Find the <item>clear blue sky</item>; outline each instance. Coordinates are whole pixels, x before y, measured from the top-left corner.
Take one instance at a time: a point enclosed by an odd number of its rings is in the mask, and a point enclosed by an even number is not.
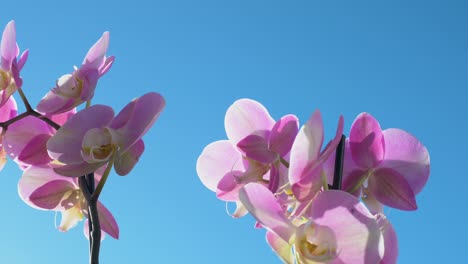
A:
[[[466,263],[467,210],[466,201],[467,171],[465,165],[467,120],[468,56],[468,6],[465,1],[406,1],[402,0],[382,1],[146,1],[135,0],[119,3],[115,1],[18,1],[2,2],[1,28],[11,19],[16,19],[18,41],[21,49],[30,48],[30,58],[23,71],[25,92],[34,106],[61,75],[71,71],[73,65],[79,65],[90,46],[108,29],[111,37],[109,54],[117,56],[113,68],[99,83],[94,102],[111,105],[117,112],[131,99],[150,91],[158,91],[166,97],[167,107],[157,123],[145,137],[147,149],[136,168],[126,177],[111,175],[101,199],[114,214],[121,228],[121,240],[106,239],[102,245],[101,263],[280,263],[265,243],[264,230],[253,230],[254,220],[250,217],[234,221],[225,212],[225,205],[200,183],[195,170],[196,159],[206,144],[226,137],[223,124],[226,109],[235,100],[246,97],[261,101],[276,119],[287,113],[296,114],[303,123],[316,108],[321,108],[329,140],[339,114],[344,114],[347,134],[355,116],[364,111],[369,112],[379,120],[383,128],[398,127],[415,135],[428,147],[432,163],[430,180],[417,199],[420,210],[414,212],[386,211],[398,234],[400,249],[399,263]],[[11,161],[0,174],[0,263],[26,264],[35,263],[86,264],[88,243],[82,233],[82,225],[67,233],[61,233],[54,228],[54,213],[34,210],[19,200],[16,187],[21,173]]]

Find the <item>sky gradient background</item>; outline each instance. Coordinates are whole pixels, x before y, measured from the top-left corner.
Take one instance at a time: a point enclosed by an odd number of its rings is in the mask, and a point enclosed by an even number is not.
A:
[[[468,6],[465,1],[405,1],[401,0],[385,1],[145,1],[135,0],[118,4],[114,1],[38,1],[34,3],[19,0],[2,2],[1,28],[12,19],[16,21],[18,42],[21,49],[30,48],[29,59],[23,71],[24,91],[34,106],[54,84],[56,79],[81,63],[88,49],[106,30],[110,31],[110,48],[108,54],[116,56],[115,66],[100,80],[93,103],[109,104],[117,112],[132,99],[150,91],[162,92],[167,101],[167,106],[157,123],[144,138],[147,148],[136,168],[126,178],[111,174],[101,197],[103,203],[112,211],[120,226],[121,236],[119,241],[108,238],[102,243],[101,263],[280,263],[264,241],[264,230],[253,230],[254,220],[249,216],[235,221],[225,213],[225,204],[201,184],[195,170],[196,161],[204,146],[216,140],[225,139],[224,122],[225,111],[235,100],[246,97],[260,101],[276,119],[286,114],[296,114],[303,124],[317,107],[322,111],[328,141],[335,130],[337,118],[344,114],[346,134],[356,115],[365,111],[376,117],[383,128],[397,127],[412,133],[428,148],[432,160],[429,182],[417,198],[419,210],[415,212],[386,211],[398,234],[400,249],[399,263],[468,263],[466,252],[467,221],[466,188],[468,184],[465,165],[467,120],[468,48]],[[83,237],[82,224],[67,233],[61,233],[54,228],[54,213],[35,210],[23,203],[17,195],[17,184],[22,172],[10,161],[0,175],[0,203],[2,210],[0,221],[0,263],[53,263],[83,264],[88,260],[88,241]]]

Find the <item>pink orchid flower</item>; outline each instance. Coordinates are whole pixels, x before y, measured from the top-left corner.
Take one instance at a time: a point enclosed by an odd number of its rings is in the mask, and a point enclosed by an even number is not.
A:
[[[16,41],[16,30],[15,23],[13,20],[8,23],[3,32],[2,39],[0,45],[0,54],[1,58],[0,65],[0,107],[4,105],[12,94],[19,88],[22,86],[22,80],[20,77],[20,72],[27,60],[28,55],[29,51],[27,49],[20,57],[18,61],[19,49],[18,45]]]
[[[357,117],[352,126],[347,146],[348,150],[345,160],[343,188],[347,191],[358,195],[362,193],[364,202],[375,211],[382,211],[382,204],[403,210],[417,210],[415,195],[421,191],[428,179],[430,171],[430,161],[429,154],[425,146],[412,135],[403,130],[391,128],[382,131],[377,120],[368,113],[362,113]]]
[[[81,104],[81,103],[90,101],[94,95],[94,92],[99,78],[100,78],[109,70],[112,65],[114,60],[114,56],[107,57],[106,54],[109,43],[109,32],[105,32],[102,36],[89,50],[80,68],[75,68],[74,72],[70,74],[65,74],[58,79],[55,87],[44,96],[37,106],[38,111],[51,115],[65,112]]]
[[[127,175],[137,162],[144,150],[144,144],[142,138],[159,116],[165,105],[164,99],[160,94],[151,92],[133,100],[115,117],[112,108],[104,105],[94,105],[79,112],[70,118],[47,142],[47,148],[50,157],[62,164],[53,169],[61,175],[75,177],[85,175],[92,172],[106,164],[113,162],[115,170],[118,175]]]
[[[54,170],[48,167],[37,167],[33,166],[26,169],[23,173],[23,175],[18,184],[19,195],[24,202],[30,206],[37,209],[57,211],[61,213],[61,221],[58,227],[60,231],[65,232],[74,227],[87,216],[87,202],[82,192],[79,187],[77,178],[64,177],[54,172]],[[102,203],[98,202],[97,207],[102,230],[117,240],[119,236],[119,228],[116,221],[110,212]],[[84,234],[88,236],[88,226],[86,220]],[[99,173],[95,173],[96,181],[99,181],[100,177]]]
[[[4,142],[4,147],[9,157],[19,165],[20,169],[24,169],[30,166],[45,166],[52,161],[48,154],[46,146],[48,140],[55,134],[56,130],[38,118],[32,116],[28,116],[15,122],[9,126],[3,138]],[[75,108],[66,112],[48,117],[57,124],[62,125],[72,116],[77,112]]]
[[[331,190],[318,193],[314,198],[311,205],[304,215],[293,217],[282,205],[271,191],[263,185],[251,182],[240,190],[240,199],[247,209],[267,231],[267,240],[271,247],[285,263],[300,263],[304,264],[315,263],[345,263],[349,264],[374,263],[395,263],[397,248],[393,230],[386,219],[378,219],[354,196],[342,191]],[[389,262],[380,262],[384,260]]]
[[[13,97],[11,97],[1,106],[0,107],[0,122],[4,122],[8,120],[9,120],[17,115],[17,106],[15,101]],[[8,145],[5,141],[4,131],[0,128],[0,133],[1,131],[2,136],[0,136],[0,170],[2,170],[5,165],[7,161],[7,153],[6,149]]]
[[[344,121],[341,115],[339,119],[335,136],[322,151],[324,136],[324,129],[320,111],[316,110],[312,115],[306,124],[302,126],[292,146],[291,153],[289,171],[289,182],[291,186],[292,192],[298,201],[304,202],[304,205],[314,197],[327,182],[328,175],[325,174],[324,164],[334,153],[343,133],[343,125]]]
[[[236,202],[237,208],[233,216],[238,217],[246,214],[238,200],[238,191],[246,184],[250,182],[261,182],[268,185],[274,191],[287,181],[287,168],[280,165],[287,162],[290,149],[298,130],[298,119],[292,115],[287,115],[275,122],[263,105],[251,99],[239,99],[228,108],[225,118],[225,127],[228,140],[216,141],[205,148],[197,160],[197,172],[203,184],[209,189],[215,192],[220,200]]]

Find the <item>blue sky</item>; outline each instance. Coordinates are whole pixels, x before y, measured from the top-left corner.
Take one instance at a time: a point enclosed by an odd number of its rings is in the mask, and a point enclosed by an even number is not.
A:
[[[101,263],[280,263],[265,243],[264,231],[253,229],[254,221],[250,216],[234,221],[225,212],[225,205],[200,183],[195,170],[196,159],[207,143],[225,138],[224,115],[229,105],[239,98],[252,98],[264,104],[275,119],[293,112],[303,123],[317,107],[322,111],[329,140],[339,115],[344,114],[347,133],[356,115],[365,110],[376,117],[383,128],[398,127],[415,135],[428,147],[432,163],[429,183],[417,198],[419,209],[415,212],[386,211],[398,234],[400,249],[399,263],[462,263],[468,261],[464,252],[467,217],[464,189],[467,185],[465,164],[467,119],[466,92],[468,81],[468,6],[465,1],[273,1],[146,1],[134,0],[130,2],[100,1],[59,2],[47,1],[28,2],[19,0],[2,3],[1,28],[13,18],[16,22],[20,49],[30,48],[30,57],[23,71],[24,91],[34,106],[59,77],[80,64],[89,47],[108,29],[111,37],[109,53],[117,56],[113,68],[99,83],[93,103],[109,104],[118,112],[129,100],[150,91],[162,92],[167,101],[167,106],[157,123],[144,138],[147,148],[138,165],[128,177],[110,176],[101,199],[116,217],[121,229],[121,240],[106,239],[102,244]],[[86,263],[88,244],[82,233],[82,225],[67,233],[59,233],[54,226],[54,213],[34,210],[22,202],[17,195],[17,183],[21,173],[11,161],[0,174],[0,204],[3,210],[0,220],[0,263]]]

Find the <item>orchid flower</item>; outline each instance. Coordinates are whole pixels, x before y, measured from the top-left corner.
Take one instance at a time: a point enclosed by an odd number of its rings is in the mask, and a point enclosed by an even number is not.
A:
[[[106,54],[109,43],[109,32],[104,32],[102,36],[89,50],[80,68],[76,68],[71,74],[65,74],[58,79],[55,87],[44,96],[37,106],[38,111],[51,115],[62,113],[68,111],[84,102],[88,102],[92,99],[98,81],[111,67],[114,60],[114,56],[107,57]]]
[[[417,210],[415,195],[421,191],[428,179],[430,170],[430,161],[429,154],[425,146],[412,135],[405,131],[398,129],[387,129],[382,131],[377,120],[368,113],[362,113],[357,117],[352,126],[347,147],[349,150],[345,156],[345,172],[343,186],[346,191],[353,193],[362,193],[364,201],[377,212],[382,211],[382,204],[403,210]]]
[[[246,184],[250,182],[260,182],[267,185],[274,191],[287,181],[287,168],[281,165],[287,162],[290,149],[298,130],[298,119],[292,115],[287,115],[275,122],[263,105],[251,99],[239,99],[228,108],[225,118],[225,127],[228,140],[216,141],[205,148],[197,160],[197,172],[202,182],[209,189],[215,192],[220,200],[236,202],[237,208],[233,216],[238,217],[244,215],[240,212],[245,213],[238,200],[238,191]]]
[[[9,157],[19,165],[20,169],[24,169],[32,165],[35,166],[45,166],[52,161],[48,154],[46,146],[48,140],[54,135],[56,130],[44,122],[44,121],[32,116],[27,116],[10,125],[3,138],[4,142],[4,147]],[[76,108],[63,113],[51,116],[50,119],[61,126],[72,116],[76,113]]]
[[[88,174],[108,163],[114,163],[114,168],[118,175],[127,175],[137,162],[144,150],[143,136],[158,118],[165,105],[164,98],[159,94],[151,92],[133,100],[115,117],[112,108],[104,105],[94,105],[79,112],[70,118],[47,142],[47,149],[50,157],[60,164],[53,169],[60,175],[76,177]]]
[[[79,187],[77,178],[64,177],[55,173],[53,169],[48,167],[37,167],[33,166],[26,169],[23,173],[23,175],[18,184],[19,195],[24,202],[30,206],[37,209],[57,211],[61,213],[61,221],[58,227],[60,231],[65,232],[74,227],[81,221],[87,217],[87,202],[82,192]],[[119,228],[114,218],[107,208],[102,203],[98,202],[97,207],[102,230],[117,240],[119,236]],[[85,220],[85,228],[84,232],[87,237],[88,234],[88,226]],[[96,181],[99,181],[100,177],[99,173],[95,173]]]
[[[307,264],[312,263],[345,263],[349,264],[378,263],[383,259],[391,260],[391,256],[385,257],[386,251],[390,254],[395,254],[396,240],[392,240],[391,231],[388,226],[384,226],[389,240],[385,243],[385,236],[382,232],[382,226],[388,222],[383,221],[379,224],[376,217],[355,197],[343,191],[330,190],[318,193],[314,198],[311,206],[305,215],[295,218],[290,218],[289,214],[271,191],[263,185],[255,183],[251,183],[244,186],[240,191],[240,199],[247,209],[267,231],[267,241],[284,262],[289,263]]]
[[[16,30],[15,23],[12,19],[7,25],[4,29],[0,45],[0,54],[1,58],[0,65],[0,107],[4,105],[13,93],[22,86],[22,80],[20,76],[20,72],[27,60],[28,55],[29,51],[27,50],[21,54],[20,58],[18,60],[17,58],[19,54],[19,49],[18,45],[16,41]]]

